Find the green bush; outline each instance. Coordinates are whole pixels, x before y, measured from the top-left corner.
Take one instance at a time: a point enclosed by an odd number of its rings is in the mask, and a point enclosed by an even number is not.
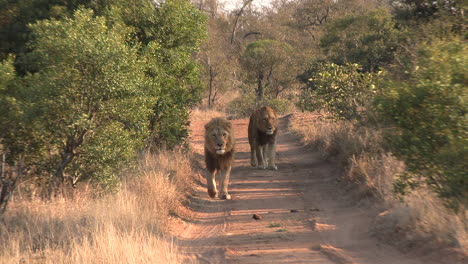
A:
[[[72,12],[76,7],[70,6],[67,12],[53,19],[43,19],[29,25],[28,30],[31,34],[27,52],[18,63],[22,69],[35,69],[16,78],[12,58],[0,65],[0,110],[4,110],[0,118],[0,142],[9,153],[9,163],[15,163],[21,156],[25,170],[36,178],[35,182],[50,182],[49,193],[61,182],[67,179],[85,179],[100,185],[101,189],[112,190],[119,184],[119,174],[134,165],[138,155],[144,148],[164,146],[169,148],[181,143],[188,135],[189,109],[199,102],[201,95],[200,69],[194,57],[201,42],[206,36],[206,16],[187,0],[169,0],[157,6],[150,0],[125,1],[118,0],[96,4],[83,1],[93,7],[94,11],[82,7]],[[18,12],[29,12],[31,5],[18,6]]]
[[[116,185],[118,169],[136,161],[136,150],[143,148],[144,137],[148,135],[147,128],[148,117],[151,112],[151,93],[146,89],[144,73],[138,52],[139,46],[128,46],[128,28],[120,24],[108,25],[105,17],[95,17],[91,10],[78,10],[73,17],[62,20],[44,20],[30,26],[34,34],[33,51],[30,55],[34,60],[38,72],[25,78],[23,87],[24,95],[21,99],[25,104],[24,110],[27,130],[32,133],[26,137],[45,150],[33,157],[35,163],[43,164],[37,174],[50,176],[51,189],[66,177],[76,178],[80,177],[90,179],[109,188]]]
[[[380,73],[364,73],[360,71],[361,67],[357,64],[346,64],[341,66],[333,63],[313,63],[309,69],[299,77],[305,85],[302,89],[299,100],[298,106],[303,110],[313,111],[318,110],[326,110],[336,119],[344,119],[348,120],[365,118],[365,112],[367,108],[377,92],[375,82]]]
[[[453,206],[457,202],[468,203],[468,175],[467,170],[468,144],[468,124],[467,119],[468,107],[467,103],[468,95],[467,83],[468,53],[467,44],[462,40],[456,40],[437,41],[420,49],[415,61],[407,71],[409,78],[404,80],[387,81],[383,83],[383,95],[377,99],[378,108],[383,118],[392,128],[387,136],[389,149],[399,158],[405,161],[408,169],[408,174],[402,176],[396,184],[400,192],[404,192],[406,187],[413,186],[422,180],[434,189],[440,196],[448,199]]]

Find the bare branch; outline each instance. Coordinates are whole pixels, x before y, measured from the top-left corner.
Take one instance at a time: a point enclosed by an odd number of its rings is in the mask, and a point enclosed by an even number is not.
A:
[[[231,36],[231,40],[230,43],[233,44],[234,42],[236,32],[238,25],[239,20],[241,15],[243,14],[244,10],[247,6],[249,4],[254,1],[252,0],[245,0],[244,4],[243,5],[236,15],[236,17],[232,32]]]
[[[251,35],[262,35],[262,33],[258,32],[250,32],[246,34],[245,34],[243,38],[244,39]]]

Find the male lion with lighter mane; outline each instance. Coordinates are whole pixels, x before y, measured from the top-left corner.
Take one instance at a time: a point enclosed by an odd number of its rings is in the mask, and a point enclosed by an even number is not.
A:
[[[274,110],[269,107],[265,106],[259,109],[258,109],[251,115],[248,128],[248,138],[251,150],[251,165],[254,167],[277,170],[277,166],[275,165],[276,147],[276,139],[278,123],[277,116]]]
[[[204,146],[205,154],[205,160],[208,173],[207,177],[208,191],[209,196],[213,198],[217,195],[216,179],[215,179],[217,172],[220,176],[220,189],[219,198],[228,200],[232,198],[228,193],[228,189],[229,179],[235,151],[235,138],[233,132],[231,123],[223,118],[214,118],[205,125],[205,142]]]

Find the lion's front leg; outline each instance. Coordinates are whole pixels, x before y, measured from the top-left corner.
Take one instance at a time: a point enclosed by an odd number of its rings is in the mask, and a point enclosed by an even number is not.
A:
[[[269,164],[268,168],[271,169],[276,170],[278,169],[275,163],[276,153],[276,143],[272,143],[274,144],[268,144],[268,149],[267,153],[268,157],[268,164]]]
[[[219,196],[220,199],[224,199],[229,200],[231,199],[231,195],[228,193],[228,189],[229,181],[231,170],[231,166],[230,166],[225,170],[220,172],[220,177],[221,175],[220,182],[220,188],[221,190]]]
[[[257,167],[258,165],[257,152],[256,150],[257,146],[255,145],[251,145],[251,166],[253,167]]]
[[[208,172],[207,175],[207,181],[208,193],[211,198],[215,198],[218,192],[217,190],[215,177],[216,175],[216,170],[212,171],[214,172]]]
[[[266,169],[267,165],[266,154],[266,145],[261,146],[257,145],[257,154],[258,164],[258,168]]]

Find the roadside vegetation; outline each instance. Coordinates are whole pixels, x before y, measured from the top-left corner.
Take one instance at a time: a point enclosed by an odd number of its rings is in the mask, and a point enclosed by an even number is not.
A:
[[[157,5],[152,1],[1,1],[0,82],[0,225],[0,263],[181,263],[176,247],[166,233],[168,220],[186,196],[191,179],[190,157],[184,143],[188,135],[189,110],[200,101],[203,88],[200,76],[200,67],[194,55],[207,35],[206,16],[187,0],[171,0]]]
[[[117,192],[96,199],[92,185],[83,186],[78,190],[63,190],[62,194],[46,201],[38,197],[30,197],[30,193],[20,188],[17,192],[16,198],[0,226],[0,242],[2,246],[0,252],[0,263],[142,263],[181,263],[182,259],[178,252],[176,243],[167,235],[170,215],[176,213],[177,209],[188,197],[182,194],[189,192],[193,175],[189,155],[178,150],[150,154],[144,157],[134,171],[123,176],[121,186]]]
[[[174,163],[187,164],[190,157],[187,141],[190,120],[222,115],[232,118],[246,118],[259,105],[269,105],[282,114],[305,112],[296,118],[294,128],[310,143],[342,167],[344,178],[355,184],[360,199],[372,197],[388,209],[376,219],[376,235],[400,237],[409,243],[429,240],[467,254],[467,237],[468,176],[466,171],[468,142],[467,121],[467,86],[466,1],[354,0],[346,1],[320,0],[272,1],[270,6],[259,8],[254,0],[243,0],[233,11],[225,11],[218,0],[123,1],[57,0],[23,1],[0,0],[0,145],[0,240],[12,242],[0,250],[1,262],[94,262],[103,251],[112,254],[106,259],[138,259],[138,263],[161,262],[151,250],[162,250],[166,263],[177,262],[176,249],[165,237],[165,220],[185,195],[180,182],[189,182],[190,169],[183,164],[173,168]],[[136,246],[126,256],[121,249],[130,244]],[[165,157],[173,157],[166,165],[157,162]],[[148,255],[131,255],[144,250]],[[322,117],[309,119],[307,113]],[[182,169],[186,176],[177,176]]]

